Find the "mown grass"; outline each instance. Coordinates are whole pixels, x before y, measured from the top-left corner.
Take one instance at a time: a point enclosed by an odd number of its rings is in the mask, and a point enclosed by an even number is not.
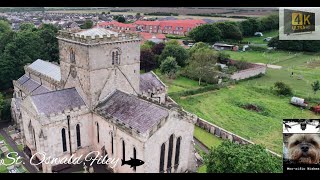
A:
[[[204,130],[197,126],[195,126],[194,133],[194,137],[195,137],[200,141],[206,146],[209,148],[213,148],[216,147],[221,144],[223,140],[219,138]]]
[[[246,52],[237,52],[225,51],[231,54],[231,58],[236,59],[243,59],[249,62],[255,62],[268,63],[270,59],[274,62],[273,64],[282,66],[281,70],[268,68],[266,75],[260,78],[242,81],[233,86],[210,92],[186,97],[172,96],[173,99],[185,109],[225,129],[257,143],[265,146],[269,149],[281,154],[282,150],[282,119],[287,118],[320,118],[308,110],[301,110],[300,108],[293,106],[289,103],[291,97],[281,97],[275,94],[271,89],[276,81],[282,81],[289,85],[293,90],[294,95],[300,97],[305,98],[320,99],[319,93],[314,95],[311,87],[311,83],[316,80],[320,80],[320,61],[319,54],[311,53],[291,53],[282,51],[278,51],[271,53],[267,56],[261,52],[256,52],[252,51]],[[167,80],[165,76],[159,76],[163,81],[169,85],[169,92],[182,91],[187,89],[199,87],[196,81],[179,77],[174,80]],[[239,104],[254,104],[263,108],[263,113],[247,110],[239,106]],[[198,139],[202,141],[207,141],[205,136]],[[298,80],[299,76],[303,76],[302,80]],[[291,77],[291,72],[294,72],[294,77]]]

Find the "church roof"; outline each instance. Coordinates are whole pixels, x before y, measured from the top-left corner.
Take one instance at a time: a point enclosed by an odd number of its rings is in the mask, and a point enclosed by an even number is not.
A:
[[[50,77],[58,81],[62,80],[61,79],[61,75],[60,68],[59,66],[49,62],[39,59],[38,59],[28,66],[30,68],[40,73]]]
[[[151,72],[149,72],[140,75],[140,92],[148,92],[149,88],[151,90],[153,90],[154,87],[156,89],[163,88],[164,90],[165,86],[156,76],[156,75]]]
[[[20,77],[17,81],[17,83],[18,83],[22,86],[29,92],[33,95],[49,92],[50,90],[37,82],[32,79],[25,74],[24,75]]]
[[[31,98],[39,113],[43,113],[47,115],[49,115],[52,113],[58,113],[63,111],[67,109],[72,109],[76,107],[80,107],[84,105],[85,105],[85,103],[75,88],[68,88],[70,89],[66,89],[55,91],[53,91],[41,94],[31,96]]]
[[[97,35],[102,38],[104,35],[108,35],[106,36],[110,37],[112,33],[113,35],[118,36],[118,33],[113,31],[108,30],[103,28],[94,28],[86,30],[85,30],[74,34],[77,36],[82,36],[83,34],[86,38],[86,36],[91,36],[92,40]]]
[[[162,107],[147,101],[143,100],[136,96],[128,94],[118,90],[117,90],[104,101],[99,104],[98,105],[95,110],[100,116],[107,118],[111,116],[119,120],[120,122],[125,124],[142,133],[143,133],[151,129],[154,125],[158,124],[161,120],[169,115],[168,110]]]

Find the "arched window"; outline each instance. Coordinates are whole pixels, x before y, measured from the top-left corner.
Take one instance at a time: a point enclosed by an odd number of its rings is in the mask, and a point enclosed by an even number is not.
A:
[[[176,142],[176,146],[175,157],[175,161],[174,165],[175,169],[177,169],[179,165],[179,161],[180,149],[181,137],[179,137]]]
[[[173,135],[171,135],[169,139],[169,143],[168,154],[167,169],[167,172],[171,172],[172,160],[173,145]]]
[[[81,147],[81,138],[80,129],[80,125],[78,124],[77,123],[76,128],[77,142],[77,146],[78,148]]]
[[[37,149],[36,142],[36,138],[34,128],[32,128],[33,135],[34,145],[35,149]]]
[[[159,172],[162,173],[164,172],[164,160],[165,156],[164,158],[165,154],[165,143],[163,143],[161,147],[160,158]]]
[[[62,140],[63,152],[66,152],[67,150],[66,137],[65,129],[64,128],[61,130]]]
[[[98,123],[96,124],[97,128],[97,141],[99,144],[99,124]]]
[[[70,61],[71,63],[75,63],[75,53],[73,49],[71,47],[70,52]]]
[[[111,146],[112,156],[114,152],[114,148],[113,137],[113,132],[111,132]]]
[[[122,142],[122,148],[123,158],[121,159],[125,160],[125,143],[123,139]]]
[[[133,159],[136,159],[136,148],[134,146],[133,151]],[[136,166],[133,166],[133,170],[136,171]]]
[[[116,51],[116,63],[119,64],[120,64],[120,55],[118,51]]]
[[[112,52],[112,65],[114,65],[115,59],[115,52]]]

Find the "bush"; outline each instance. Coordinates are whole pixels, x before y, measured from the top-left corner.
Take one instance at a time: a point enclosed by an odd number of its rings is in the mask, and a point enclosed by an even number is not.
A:
[[[11,120],[11,105],[9,101],[5,101],[5,102],[1,111],[1,120],[4,121]]]
[[[244,70],[250,68],[251,65],[249,65],[251,64],[243,60],[239,60],[241,61],[235,61],[237,62],[233,65],[239,70]]]
[[[289,87],[290,86],[282,82],[276,82],[274,85],[275,90],[278,95],[289,96],[290,96],[294,93],[292,93],[292,89]]]
[[[204,161],[207,168],[207,173],[281,173],[283,170],[282,159],[274,156],[267,152],[263,146],[259,145],[250,144],[244,145],[235,144],[230,141],[224,141],[222,144],[215,148],[210,149],[209,154],[204,157]]]
[[[257,46],[251,45],[249,46],[250,50],[254,51],[263,52],[268,50],[267,47],[263,46]]]
[[[177,63],[174,57],[168,56],[170,57],[168,57],[161,63],[160,68],[160,72],[169,76],[169,78],[174,78],[177,72],[180,67]]]

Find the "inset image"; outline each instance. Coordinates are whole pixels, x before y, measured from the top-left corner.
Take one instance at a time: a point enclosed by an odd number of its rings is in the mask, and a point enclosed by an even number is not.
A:
[[[284,119],[283,122],[283,133],[320,133],[320,120],[318,119]]]

